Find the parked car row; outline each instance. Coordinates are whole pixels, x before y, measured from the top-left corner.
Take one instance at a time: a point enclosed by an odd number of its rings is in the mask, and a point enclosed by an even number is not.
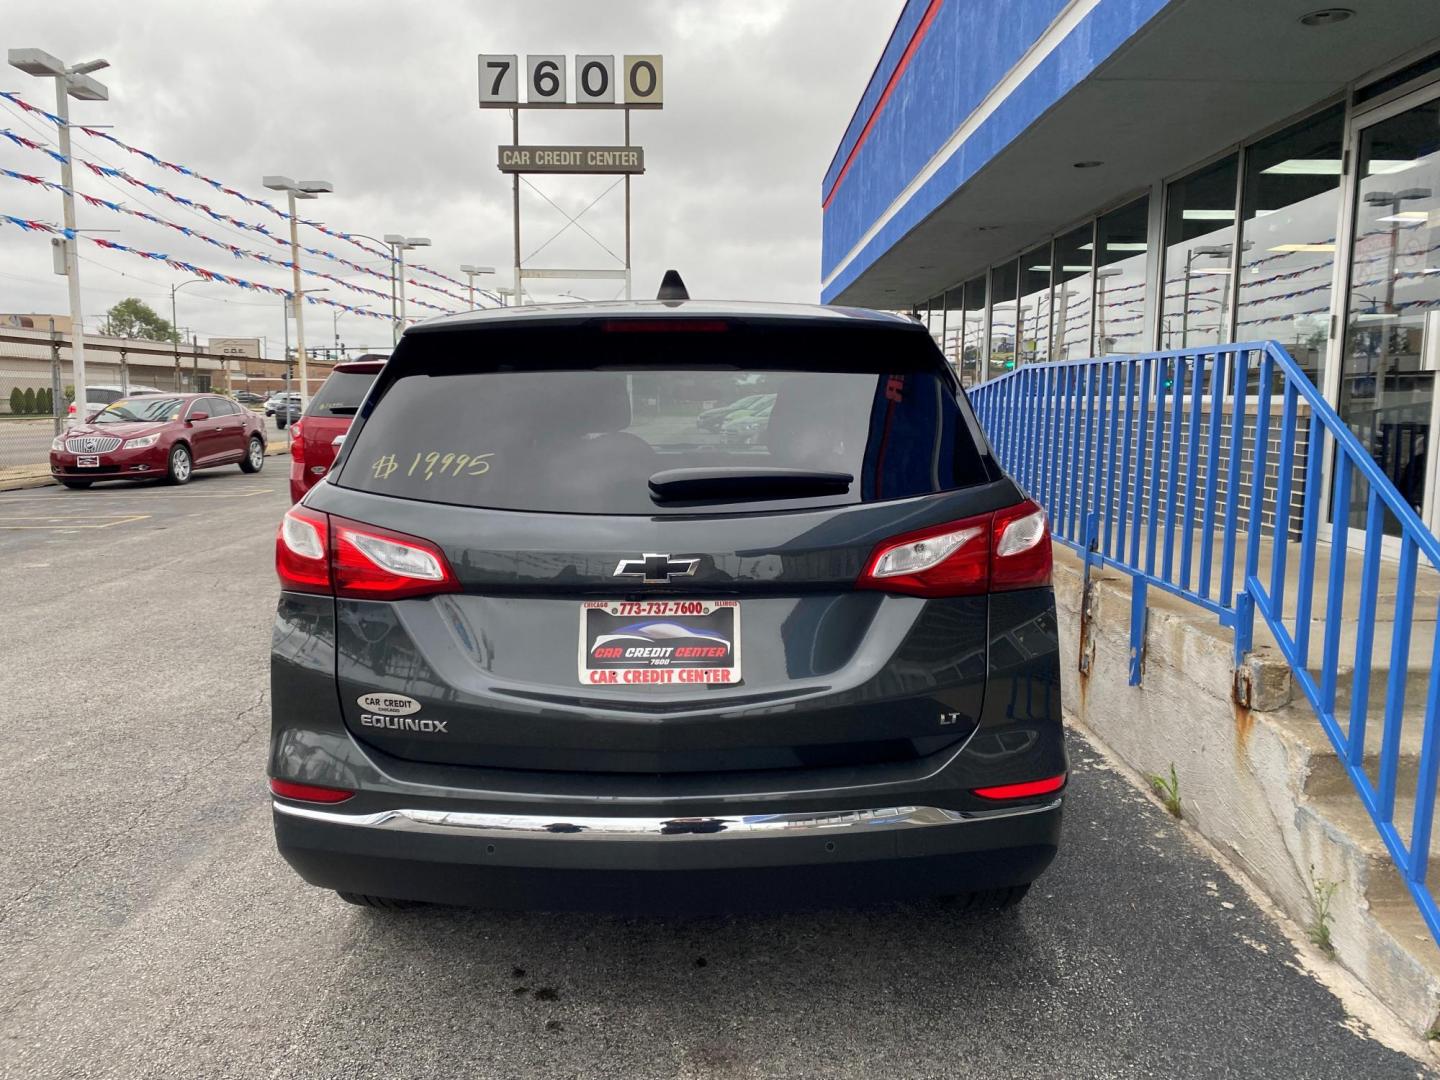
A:
[[[698,415],[696,420],[697,426],[703,430],[719,433],[727,445],[753,445],[762,442],[776,398],[776,393],[752,393],[728,404],[705,410]]]
[[[283,429],[301,417],[301,395],[297,392],[276,391],[264,403],[264,414],[275,418],[278,427]]]
[[[260,403],[260,396],[241,390],[234,401],[217,394],[175,394],[137,386],[131,395],[109,394],[120,388],[100,385],[86,398],[96,406],[86,420],[53,440],[50,455],[52,475],[67,488],[86,489],[98,480],[163,478],[175,484],[187,483],[194,470],[235,463],[251,474],[263,468],[266,441],[263,417],[240,403],[241,394]],[[312,398],[301,423],[300,394],[277,392],[264,401],[266,415],[274,415],[281,429],[292,423],[290,491],[295,502],[327,474],[355,414],[385,360],[377,356],[337,364]]]

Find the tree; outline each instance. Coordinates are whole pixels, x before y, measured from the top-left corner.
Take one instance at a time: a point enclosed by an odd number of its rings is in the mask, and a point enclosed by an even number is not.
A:
[[[22,415],[24,412],[24,398],[23,391],[17,386],[11,389],[9,397],[10,412],[14,415]]]
[[[34,387],[25,389],[24,393],[23,412],[32,416],[36,411],[36,400]]]
[[[54,410],[53,393],[52,388],[45,387],[40,390],[37,396],[37,401],[40,406],[40,410],[43,415],[53,415]]]
[[[102,331],[106,336],[169,342],[178,340],[176,332],[170,323],[162,318],[148,305],[138,298],[131,297],[121,301],[108,310]]]

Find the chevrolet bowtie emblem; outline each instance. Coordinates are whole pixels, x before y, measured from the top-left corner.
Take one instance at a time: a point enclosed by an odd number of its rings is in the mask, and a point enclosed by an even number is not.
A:
[[[647,584],[668,584],[672,578],[692,575],[697,571],[699,558],[673,558],[668,554],[645,553],[641,558],[621,559],[612,576],[639,577]]]

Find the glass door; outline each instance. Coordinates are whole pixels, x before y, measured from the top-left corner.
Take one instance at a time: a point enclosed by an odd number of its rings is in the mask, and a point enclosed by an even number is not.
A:
[[[1440,91],[1431,88],[1428,100],[1404,99],[1356,119],[1351,143],[1356,173],[1338,404],[1338,411],[1405,498],[1435,529],[1435,464],[1427,448],[1432,434],[1440,434],[1435,381],[1440,365]],[[1351,506],[1351,526],[1363,527],[1363,492]],[[1387,533],[1398,531],[1397,522],[1386,520]]]

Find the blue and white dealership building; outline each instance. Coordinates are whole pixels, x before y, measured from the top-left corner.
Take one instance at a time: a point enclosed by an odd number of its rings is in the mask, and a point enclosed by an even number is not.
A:
[[[1440,4],[1433,0],[1343,0],[1340,8],[1316,0],[908,0],[823,178],[822,300],[829,303],[915,311],[969,385],[1027,363],[1265,339],[1280,340],[1355,429],[1367,432],[1386,470],[1419,510],[1436,512],[1434,464],[1424,452],[1440,406],[1435,379],[1440,366]]]

